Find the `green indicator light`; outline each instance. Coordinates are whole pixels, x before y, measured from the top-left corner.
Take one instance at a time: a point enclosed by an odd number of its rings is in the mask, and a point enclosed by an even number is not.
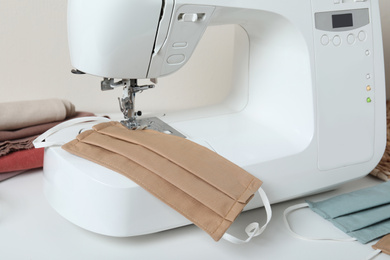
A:
[[[366,99],[367,103],[371,103],[372,101],[373,100],[369,97]]]

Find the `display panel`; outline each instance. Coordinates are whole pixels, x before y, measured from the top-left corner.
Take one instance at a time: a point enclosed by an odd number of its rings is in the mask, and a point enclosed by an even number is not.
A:
[[[339,28],[348,27],[352,27],[353,25],[353,18],[352,13],[347,13],[349,14],[332,15],[332,22],[333,28]]]

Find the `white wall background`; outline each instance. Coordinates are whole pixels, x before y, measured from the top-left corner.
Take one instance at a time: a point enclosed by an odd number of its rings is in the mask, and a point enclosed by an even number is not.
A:
[[[78,110],[91,111],[96,113],[119,112],[117,98],[121,94],[121,90],[106,92],[100,92],[100,78],[86,75],[78,76],[70,73],[71,67],[68,52],[66,26],[66,0],[0,0],[0,102],[56,97],[71,100]],[[222,28],[209,28],[201,42],[196,52],[188,64],[180,71],[166,78],[160,79],[157,88],[143,93],[137,97],[137,106],[144,111],[171,110],[201,106],[224,100],[231,86],[234,42],[235,28],[230,26]],[[390,0],[379,0],[381,7],[388,83],[387,86],[390,91]]]

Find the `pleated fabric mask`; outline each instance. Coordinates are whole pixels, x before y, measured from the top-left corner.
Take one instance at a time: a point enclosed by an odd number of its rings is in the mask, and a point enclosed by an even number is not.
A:
[[[310,209],[330,222],[354,239],[364,244],[376,239],[380,238],[390,233],[390,182],[385,183],[352,192],[340,195],[319,202],[305,201],[308,202],[285,209],[285,216],[293,210],[304,207],[310,207]]]
[[[124,175],[167,204],[205,231],[217,242],[223,237],[228,240],[235,243],[244,243],[263,232],[271,217],[271,210],[264,191],[259,187],[263,184],[260,180],[229,161],[210,150],[186,139],[150,130],[129,130],[118,122],[109,122],[95,125],[92,130],[88,130],[78,135],[76,139],[62,146],[63,150],[92,161]],[[258,190],[266,208],[268,217],[265,225],[261,229],[257,223],[253,223],[246,228],[248,239],[243,241],[226,233],[226,231]]]
[[[377,242],[376,244],[372,245],[372,248],[376,251],[374,251],[364,259],[369,260],[374,258],[382,252],[388,255],[390,255],[390,235],[387,235]]]

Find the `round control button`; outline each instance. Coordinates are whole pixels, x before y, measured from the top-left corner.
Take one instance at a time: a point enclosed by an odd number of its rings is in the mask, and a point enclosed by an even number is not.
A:
[[[332,41],[335,46],[339,46],[341,44],[341,40],[340,36],[337,35],[333,37]]]
[[[361,41],[365,41],[367,37],[367,35],[365,31],[360,31],[358,35],[358,39]]]
[[[347,37],[347,41],[350,45],[354,44],[356,39],[355,35],[351,33],[351,35],[350,33]]]
[[[326,34],[322,36],[321,39],[321,44],[325,46],[329,43],[329,39],[328,34],[327,36]]]
[[[185,59],[185,55],[181,54],[175,54],[170,56],[169,56],[167,60],[168,65],[169,64],[172,64],[173,65],[182,63]]]

